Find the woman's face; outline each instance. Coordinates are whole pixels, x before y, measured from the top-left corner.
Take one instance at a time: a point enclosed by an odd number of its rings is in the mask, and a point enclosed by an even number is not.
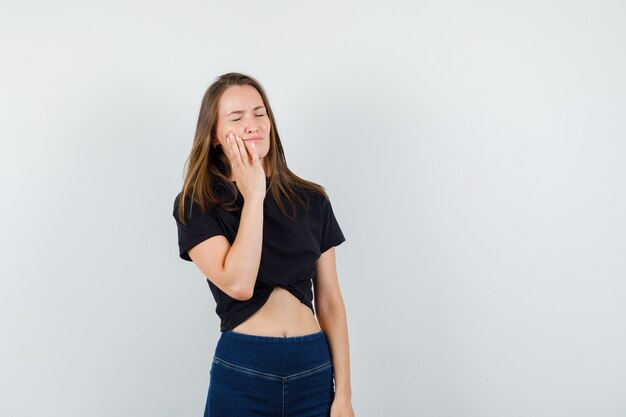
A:
[[[226,140],[227,135],[232,132],[242,138],[251,156],[253,151],[252,145],[254,141],[260,160],[269,152],[271,123],[261,96],[255,88],[249,85],[233,86],[226,89],[220,98],[218,113],[217,132],[218,140],[223,148],[230,146]]]

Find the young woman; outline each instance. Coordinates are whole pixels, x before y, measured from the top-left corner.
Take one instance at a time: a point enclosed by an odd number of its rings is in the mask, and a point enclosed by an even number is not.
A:
[[[204,417],[290,416],[352,417],[349,347],[346,313],[338,282],[334,247],[345,241],[328,196],[321,185],[300,178],[288,168],[272,110],[263,88],[254,78],[240,73],[228,73],[219,77],[208,89],[203,98],[182,190],[175,198],[173,214],[178,228],[179,255],[182,259],[194,262],[206,278],[217,305],[216,312],[221,320],[221,334],[213,357]]]

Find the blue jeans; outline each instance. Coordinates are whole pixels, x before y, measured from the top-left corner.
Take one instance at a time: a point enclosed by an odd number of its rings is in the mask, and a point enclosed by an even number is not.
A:
[[[289,417],[328,417],[335,394],[333,376],[333,370],[328,343],[323,331],[302,336],[280,337],[253,335],[230,331],[224,331],[221,335],[216,347],[210,372],[210,380],[204,417],[232,417],[266,416]]]

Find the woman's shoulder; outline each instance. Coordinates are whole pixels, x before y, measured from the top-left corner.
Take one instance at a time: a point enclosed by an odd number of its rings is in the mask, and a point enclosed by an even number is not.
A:
[[[308,202],[309,210],[319,213],[324,207],[328,203],[327,196],[320,191],[316,189],[308,187],[297,186],[297,190]]]
[[[314,199],[319,202],[323,202],[322,201],[327,199],[327,194],[324,190],[326,189],[323,186],[317,183],[313,183],[317,186],[321,188],[321,190],[311,187],[305,187],[301,186],[300,189],[308,196]]]
[[[195,212],[201,211],[198,203],[194,200],[190,194],[186,194],[183,202],[182,191],[177,193],[174,199],[173,206],[173,213],[176,218],[178,218],[178,215],[181,204],[183,204],[184,214],[185,219],[187,220],[191,217],[192,213],[197,213]]]
[[[184,200],[184,215],[187,220],[190,216],[199,215],[203,215],[212,214],[220,205],[216,202],[206,201],[204,210],[197,199],[193,198],[192,193],[186,193]],[[173,212],[177,217],[182,200],[182,191],[176,194],[174,198],[173,207]],[[222,197],[222,191],[218,194]]]

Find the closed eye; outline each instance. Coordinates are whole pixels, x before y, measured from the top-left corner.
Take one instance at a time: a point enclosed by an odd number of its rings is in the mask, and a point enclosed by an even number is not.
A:
[[[242,119],[240,118],[236,118],[238,119],[232,119],[232,121],[237,121]],[[254,115],[257,117],[263,117],[266,115]]]

